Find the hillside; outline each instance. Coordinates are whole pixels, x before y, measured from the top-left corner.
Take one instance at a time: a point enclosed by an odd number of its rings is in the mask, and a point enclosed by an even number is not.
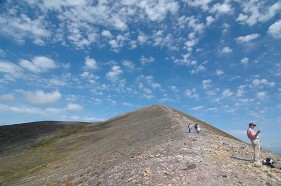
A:
[[[252,156],[252,150],[251,146],[220,130],[198,119],[176,110],[163,106],[149,106],[136,111],[120,115],[104,122],[89,124],[90,123],[42,122],[0,127],[0,185],[134,185],[256,185],[281,185],[281,171],[266,166],[254,167],[250,161]],[[200,134],[186,132],[187,123],[199,123],[202,129]],[[272,157],[276,159],[281,159],[279,155],[263,151],[261,157]]]

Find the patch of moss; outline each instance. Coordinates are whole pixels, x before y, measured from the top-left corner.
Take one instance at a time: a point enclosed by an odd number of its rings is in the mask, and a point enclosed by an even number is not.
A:
[[[74,134],[78,132],[88,124],[80,123],[82,124],[78,124],[66,126],[62,128],[57,130],[54,135],[50,136],[46,138],[41,139],[40,141],[33,145],[31,146],[34,148],[45,147],[50,145],[56,142],[60,139]]]

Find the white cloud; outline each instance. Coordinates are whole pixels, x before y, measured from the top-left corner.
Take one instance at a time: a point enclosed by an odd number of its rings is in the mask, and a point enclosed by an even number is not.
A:
[[[158,83],[152,83],[151,86],[155,89],[160,89],[161,87],[162,86]]]
[[[42,110],[37,108],[25,107],[21,107],[11,106],[0,104],[0,112],[15,113],[33,114],[38,114],[42,115],[46,113]]]
[[[186,3],[187,1],[188,5],[195,7],[199,7],[204,10],[204,11],[209,10],[209,6],[208,6],[210,2],[214,1],[212,0],[187,0]]]
[[[206,22],[207,26],[211,25],[215,20],[216,19],[211,16],[209,16],[206,18]]]
[[[267,92],[259,92],[258,91],[257,96],[259,99],[264,99],[268,97],[267,94]]]
[[[187,54],[182,54],[182,59],[173,59],[173,62],[178,65],[187,65],[188,66],[192,64],[192,60],[189,58],[191,58],[191,54],[189,53],[185,53]]]
[[[263,86],[266,86],[273,87],[277,84],[275,82],[271,82],[266,79],[254,79],[252,82],[251,86],[254,87],[258,87],[263,88]]]
[[[269,27],[269,28],[267,32],[267,33],[273,37],[279,39],[277,38],[281,38],[281,20],[279,20],[277,21]]]
[[[132,48],[136,48],[138,44],[143,44],[147,42],[148,38],[145,33],[139,35],[135,41],[128,37],[125,44],[114,35],[126,35],[130,25],[137,23],[143,23],[147,25],[154,22],[162,22],[169,14],[169,18],[177,14],[179,10],[181,2],[174,0],[161,0],[157,1],[145,0],[123,1],[124,0],[110,1],[101,1],[94,3],[87,1],[72,1],[72,0],[53,2],[41,1],[33,4],[26,0],[15,3],[9,2],[5,3],[8,9],[13,11],[6,11],[3,17],[0,17],[0,26],[3,26],[0,32],[3,35],[8,35],[16,40],[23,43],[27,40],[31,40],[38,45],[45,45],[49,43],[59,42],[65,46],[70,44],[77,49],[88,49],[97,45],[104,46],[104,41],[110,39],[107,44],[111,46],[113,51],[118,52],[121,47],[128,45]],[[160,41],[158,44],[166,45],[173,41],[172,34],[168,36],[164,37],[164,43]],[[26,8],[32,6],[32,13],[27,13]],[[143,33],[140,29],[138,32]],[[52,16],[48,16],[51,12]],[[56,20],[54,23],[52,19]],[[134,40],[136,33],[134,33]],[[151,35],[149,32],[147,35]]]
[[[204,71],[207,69],[202,65],[197,65],[199,66],[194,66],[194,67],[191,71],[192,74],[199,73]]]
[[[108,73],[106,73],[106,77],[110,80],[112,81],[116,81],[123,72],[123,70],[119,68],[121,67],[117,65],[114,65]]]
[[[144,83],[139,83],[138,86],[138,88],[144,92],[144,96],[143,94],[142,96],[148,99],[150,99],[154,97],[152,94],[153,93],[152,90],[146,87],[145,87]]]
[[[217,69],[216,71],[216,75],[220,76],[220,75],[224,74],[224,71],[220,69]]]
[[[242,59],[241,60],[241,64],[244,64],[245,65],[249,63],[249,58],[245,57]]]
[[[40,73],[40,70],[37,66],[33,65],[35,64],[26,60],[20,60],[19,65],[24,68],[32,72],[38,73],[39,71]]]
[[[81,105],[77,104],[69,103],[67,106],[66,110],[70,112],[79,111],[77,110],[82,110],[83,108]]]
[[[2,94],[4,95],[0,95],[0,100],[3,101],[11,101],[15,99],[15,96],[12,94]]]
[[[34,64],[35,65],[43,71],[54,68],[56,68],[56,66],[55,62],[51,59],[47,57],[43,56],[37,56],[35,57],[34,57],[32,61]]]
[[[6,52],[4,50],[0,49],[0,57],[4,57],[6,54]]]
[[[82,1],[80,2],[76,1],[72,1],[71,0],[67,1],[45,1],[44,0],[43,5],[46,10],[62,10],[62,8],[65,8],[76,7],[74,6],[78,7],[82,7],[87,6],[86,2]]]
[[[142,65],[145,65],[150,63],[154,63],[155,61],[155,60],[153,57],[149,57],[147,58],[143,56],[142,55],[140,59],[139,59]]]
[[[7,74],[11,76],[12,77],[19,77],[22,73],[22,69],[20,67],[13,63],[6,61],[1,61],[0,59],[0,72],[6,73]]]
[[[216,111],[220,110],[216,107],[210,107],[212,108],[208,108],[205,110],[210,111]]]
[[[121,17],[115,16],[110,18],[112,19],[111,20],[112,24],[116,29],[121,30],[126,30],[128,26],[127,25]]]
[[[195,99],[199,99],[199,94],[198,96],[197,92],[195,88],[191,89],[187,89],[185,92],[185,96],[189,97],[187,98]]]
[[[138,36],[138,42],[139,40],[140,44],[142,44],[146,43],[148,39],[147,36],[146,37],[144,33],[140,33]]]
[[[235,39],[237,42],[248,42],[257,38],[260,37],[260,34],[254,33],[256,34],[252,34],[244,36],[240,36]]]
[[[4,27],[0,26],[2,27],[0,32],[13,38],[18,42],[21,43],[25,42],[25,39],[28,38],[32,40],[34,44],[43,45],[45,44],[43,40],[43,39],[47,38],[51,34],[49,30],[47,28],[45,24],[47,24],[43,16],[39,16],[34,19],[30,18],[27,14],[22,13],[17,17],[13,17],[7,14],[5,16],[1,16],[0,19],[0,25],[5,25]],[[15,8],[14,11],[16,10]]]
[[[164,0],[160,0],[156,2],[154,1],[142,1],[139,3],[139,7],[144,10],[144,11],[150,20],[155,21],[159,21],[163,20],[168,13],[175,14],[176,14],[179,8],[179,6],[177,2],[176,1]]]
[[[144,83],[148,86],[149,86],[154,89],[158,89],[158,91],[161,87],[162,86],[158,83],[154,82],[154,77],[150,75],[151,76],[147,76],[141,75],[136,79],[139,81],[144,81],[140,83],[139,84],[139,88],[142,88],[140,87],[141,85],[143,90],[145,86],[144,87]],[[151,93],[150,91],[149,93]]]
[[[229,24],[225,23],[222,25],[223,31],[223,33],[229,32],[228,31],[231,26]]]
[[[277,2],[273,4],[271,4],[266,1],[240,1],[240,2],[242,6],[243,13],[239,14],[239,16],[236,20],[236,21],[248,24],[250,26],[252,26],[258,23],[258,22],[262,22],[262,23],[267,21],[273,17],[280,12],[281,8],[281,2]]]
[[[209,96],[216,96],[219,91],[218,87],[217,89],[210,90],[206,91],[206,94]]]
[[[235,20],[237,21],[241,21],[242,22],[246,21],[249,17],[247,15],[240,13],[237,19]]]
[[[240,97],[244,95],[246,86],[244,85],[240,85],[238,88],[237,92],[237,96]]]
[[[96,98],[92,100],[91,101],[95,104],[101,104],[102,102],[102,100],[97,98]]]
[[[227,54],[228,53],[232,53],[233,50],[232,49],[228,47],[224,47],[221,52]]]
[[[162,47],[167,46],[165,47],[169,47],[170,50],[174,50],[172,49],[177,47],[173,46],[172,45],[174,39],[173,35],[169,33],[170,34],[165,35],[164,30],[157,30],[159,31],[154,32],[152,38],[153,39],[153,43],[152,45],[156,47],[157,46]]]
[[[281,64],[280,63],[276,63],[270,71],[274,76],[281,76]]]
[[[41,109],[43,108],[38,108],[23,106],[12,106],[0,104],[0,112],[5,112],[11,114],[9,113],[24,114],[29,114],[38,116],[39,115],[44,115],[50,117],[50,115],[54,115],[58,114],[63,111],[62,109],[52,108],[47,108]]]
[[[96,60],[92,58],[86,57],[85,61],[85,65],[86,69],[90,69],[93,70],[97,69],[97,64]]]
[[[102,36],[109,38],[113,37],[112,36],[111,32],[108,30],[103,30],[101,34],[102,34]]]
[[[210,79],[206,80],[203,80],[202,83],[204,89],[208,89],[211,85],[212,80]]]
[[[191,108],[191,110],[200,110],[204,108],[204,106],[198,106]]]
[[[210,11],[212,13],[216,13],[217,15],[226,14],[231,14],[233,13],[233,9],[230,4],[224,3],[220,4],[222,3],[218,3],[214,4]]]
[[[67,70],[70,69],[71,65],[70,63],[62,63],[61,65],[63,69]]]
[[[109,42],[110,46],[114,49],[119,48],[119,45],[117,41],[115,40],[110,40]]]
[[[179,14],[182,3],[175,0],[143,0],[125,1],[121,0],[112,2],[106,1],[100,1],[96,3],[92,3],[89,1],[69,1],[49,2],[45,1],[32,4],[34,11],[32,15],[26,13],[26,6],[30,6],[27,1],[15,4],[11,2],[7,3],[7,7],[13,7],[13,11],[6,12],[6,15],[0,18],[0,25],[3,25],[2,29],[3,35],[8,35],[17,39],[23,42],[27,39],[31,39],[35,43],[42,45],[52,42],[60,42],[65,45],[74,44],[78,49],[89,48],[100,44],[104,46],[103,40],[111,39],[107,42],[112,48],[115,51],[126,45],[136,48],[138,44],[148,43],[148,36],[153,35],[149,32],[145,33],[141,30],[137,30],[132,37],[136,40],[127,37],[126,43],[117,38],[114,34],[126,35],[133,24],[138,23],[145,23],[147,26],[154,22],[160,23],[169,16],[169,19],[177,15],[187,18],[187,24],[195,33],[202,33],[206,27],[213,23],[217,15],[226,14],[233,13],[233,8],[230,1],[225,1],[222,3],[211,3],[213,0],[192,0],[184,1],[190,6],[195,7],[199,7],[216,15],[209,15],[204,21],[198,16],[184,17],[188,15]],[[260,20],[267,20],[277,14],[280,9],[280,2],[273,5],[268,5],[264,3],[249,2],[250,6],[246,3],[241,1],[243,11],[239,19],[245,21],[247,18],[241,19],[242,14],[249,19],[251,14],[257,12],[262,14]],[[157,37],[153,43],[157,46],[167,46],[172,49],[177,48],[170,43],[175,42],[173,34],[164,35]],[[52,22],[49,15],[50,11],[56,22]],[[154,31],[153,27],[161,26],[161,29],[167,30],[164,26],[157,25],[150,28]],[[186,23],[178,26],[185,28]],[[262,7],[269,8],[263,12]],[[20,15],[17,19],[15,15]]]
[[[27,92],[25,93],[26,99],[28,102],[39,105],[45,105],[57,103],[61,98],[62,96],[60,92],[59,91],[55,91],[48,93],[46,93],[42,90],[36,90],[38,91],[31,92]]]
[[[67,85],[67,83],[62,80],[56,78],[52,78],[47,82],[51,84],[52,87],[53,85],[56,86],[62,86],[62,87]]]
[[[135,67],[134,63],[128,60],[125,60],[121,63],[130,70],[134,70],[135,68]]]
[[[83,72],[81,75],[81,77],[86,79],[90,79],[94,78],[94,75],[92,73],[85,71],[87,72]]]
[[[55,62],[51,59],[47,57],[43,56],[37,56],[32,59],[32,62],[25,60],[20,60],[19,64],[21,67],[26,69],[34,73],[39,73],[48,71],[48,70],[56,68],[56,66]]]
[[[244,105],[248,105],[255,101],[254,99],[246,98],[242,99],[237,99],[235,105],[237,106]]]
[[[174,86],[174,85],[170,87],[171,90],[176,93],[179,92],[179,91],[177,87],[178,86]]]
[[[227,89],[223,91],[222,94],[224,97],[229,97],[233,95],[233,92],[229,89]]]
[[[193,29],[195,33],[202,33],[204,31],[205,27],[204,23],[200,23],[200,20],[196,18],[193,16],[189,17],[187,18],[188,24],[188,26]]]
[[[134,107],[135,105],[131,103],[125,102],[123,102],[122,105],[130,107]]]
[[[185,47],[186,48],[188,52],[190,52],[194,49],[193,48],[198,42],[197,38],[195,36],[195,32],[191,32],[191,34],[190,32],[188,36],[189,40],[187,42],[186,40]]]

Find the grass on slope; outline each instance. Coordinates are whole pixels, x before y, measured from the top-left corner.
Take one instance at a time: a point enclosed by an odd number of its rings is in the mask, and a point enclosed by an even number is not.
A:
[[[56,161],[63,158],[68,152],[77,148],[77,144],[75,142],[75,138],[72,138],[73,135],[78,132],[82,129],[88,125],[84,123],[78,123],[74,124],[66,125],[60,128],[48,135],[38,139],[36,142],[28,146],[21,150],[15,149],[7,154],[2,154],[0,161],[0,184],[9,185],[14,183],[19,179],[35,173],[39,171],[43,168]]]

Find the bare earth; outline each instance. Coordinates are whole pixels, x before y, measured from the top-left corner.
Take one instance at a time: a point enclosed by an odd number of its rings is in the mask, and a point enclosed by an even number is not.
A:
[[[281,185],[281,171],[264,165],[256,168],[251,162],[253,150],[251,146],[210,125],[179,111],[163,106],[150,106],[139,110],[121,115],[104,122],[93,124],[73,123],[64,127],[54,127],[54,131],[31,139],[16,140],[14,143],[8,142],[0,135],[0,147],[5,150],[0,152],[0,185],[106,185],[200,185],[214,186],[221,185],[247,185],[274,186]],[[193,129],[191,133],[186,132],[188,123],[194,126],[196,122],[202,127],[199,135]],[[271,157],[277,160],[281,160],[280,155],[262,151],[261,158]]]

